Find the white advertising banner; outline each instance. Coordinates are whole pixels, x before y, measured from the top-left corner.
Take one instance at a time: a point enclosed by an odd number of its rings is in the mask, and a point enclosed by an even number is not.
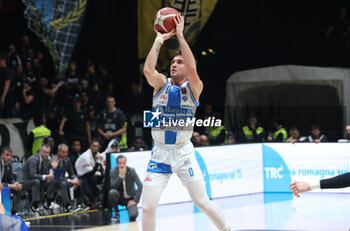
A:
[[[273,180],[270,182],[275,182],[275,185],[282,185],[283,189],[277,191],[284,191],[289,192],[288,184],[293,181],[307,181],[318,180],[333,177],[350,171],[350,143],[297,143],[293,144],[281,143],[275,143],[267,144],[263,144],[264,166],[264,171],[265,191],[267,191],[266,184],[268,180]],[[350,192],[350,188],[343,189],[329,189],[323,191],[334,192]],[[278,170],[284,167],[283,172]],[[274,155],[268,155],[274,152]]]
[[[240,145],[222,146],[198,148],[195,154],[203,175],[208,195],[211,198],[225,197],[229,196],[252,193],[263,192],[262,169],[262,153],[261,144],[252,144],[250,145]],[[164,204],[182,202],[191,200],[186,189],[177,176],[173,174],[169,181],[167,186],[164,191],[160,200],[160,204]],[[123,153],[127,158],[127,165],[135,168],[142,182],[145,178],[148,161],[151,155],[150,151],[134,152]],[[116,167],[116,158],[118,154],[111,155],[111,168]]]

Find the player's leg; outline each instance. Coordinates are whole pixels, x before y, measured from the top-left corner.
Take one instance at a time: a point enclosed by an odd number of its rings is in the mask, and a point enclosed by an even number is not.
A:
[[[208,216],[217,228],[221,231],[226,231],[230,230],[223,213],[221,209],[208,198],[206,191],[202,173],[194,154],[194,150],[190,148],[185,147],[181,150],[182,154],[178,161],[178,165],[174,168],[174,172],[178,175],[183,184],[187,189],[192,200],[201,211]]]
[[[226,221],[226,220],[222,211],[219,207],[208,198],[205,187],[203,181],[195,181],[186,185],[186,187],[192,200],[195,204],[203,213],[207,215],[217,228],[221,231],[228,231],[230,230],[229,225]]]
[[[161,195],[163,191],[166,186],[171,174],[158,173],[152,172],[148,172],[146,176],[142,193],[142,231],[155,231],[156,223],[156,212],[157,208]]]

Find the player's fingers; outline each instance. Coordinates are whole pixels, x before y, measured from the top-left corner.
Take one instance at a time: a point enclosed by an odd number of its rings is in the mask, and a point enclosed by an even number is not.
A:
[[[289,184],[289,188],[292,188],[290,187],[295,186],[296,182],[291,182],[293,183]]]

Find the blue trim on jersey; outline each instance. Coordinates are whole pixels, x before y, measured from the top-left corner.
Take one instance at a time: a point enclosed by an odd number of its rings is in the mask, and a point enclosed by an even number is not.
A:
[[[181,104],[181,88],[175,85],[172,85],[170,90],[168,94],[168,99],[167,106],[170,107],[180,108]],[[165,139],[164,143],[167,144],[176,144],[177,132],[173,131],[165,131],[164,138]]]
[[[178,132],[170,131],[165,131],[165,144],[174,144],[176,143],[177,133]]]
[[[197,102],[193,95],[191,88],[188,82],[189,93],[190,91],[190,96],[193,102],[196,106],[199,106],[200,105],[199,101]]]
[[[168,94],[168,99],[167,106],[169,107],[173,107],[180,108],[181,104],[181,88],[177,86],[172,85],[170,90]]]
[[[172,173],[171,166],[168,164],[158,162],[151,160],[150,160],[147,167],[147,172],[165,173],[170,173],[170,174]]]
[[[158,96],[160,95],[162,91],[166,88],[167,85],[169,85],[169,81],[167,79],[167,81],[161,89],[153,96],[152,100],[153,100]]]

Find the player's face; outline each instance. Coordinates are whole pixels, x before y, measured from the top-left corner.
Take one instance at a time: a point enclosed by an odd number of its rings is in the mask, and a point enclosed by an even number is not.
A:
[[[170,76],[173,78],[178,78],[185,77],[185,67],[183,61],[183,59],[181,55],[178,55],[173,58],[172,63],[170,69]]]

